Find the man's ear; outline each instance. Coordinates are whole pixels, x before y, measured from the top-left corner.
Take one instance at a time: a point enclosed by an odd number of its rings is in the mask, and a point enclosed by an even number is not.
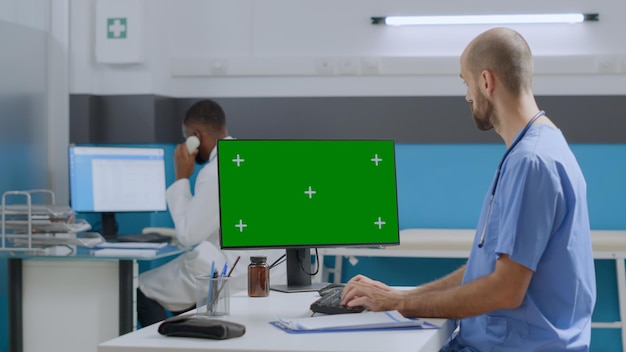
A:
[[[491,71],[487,70],[483,70],[480,75],[479,80],[479,86],[482,92],[487,96],[492,96],[494,87],[495,87],[495,77]]]

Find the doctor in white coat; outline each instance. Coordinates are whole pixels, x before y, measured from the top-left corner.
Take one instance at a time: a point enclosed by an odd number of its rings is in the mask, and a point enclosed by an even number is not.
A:
[[[247,267],[250,256],[262,255],[267,257],[268,264],[272,264],[284,254],[284,250],[264,250],[222,251],[219,246],[219,212],[217,158],[217,139],[230,139],[226,127],[225,115],[220,105],[211,100],[202,100],[191,106],[183,119],[183,132],[185,137],[196,136],[200,142],[198,149],[189,154],[185,142],[178,145],[174,152],[175,172],[176,181],[167,189],[166,195],[168,207],[174,223],[178,242],[185,246],[195,246],[194,249],[161,266],[141,274],[137,294],[137,311],[140,324],[146,326],[163,320],[167,318],[165,309],[177,314],[193,309],[196,301],[196,276],[209,274],[212,262],[221,269],[226,262],[232,266],[240,255],[241,259],[231,274],[231,290],[235,292],[245,290],[247,286]],[[286,270],[284,264],[271,269],[270,278],[272,284],[286,282]],[[203,165],[196,178],[193,195],[189,178],[194,172],[194,162]]]

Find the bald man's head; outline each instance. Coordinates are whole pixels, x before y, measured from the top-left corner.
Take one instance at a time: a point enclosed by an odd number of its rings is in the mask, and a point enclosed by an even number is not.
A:
[[[472,41],[465,50],[462,56],[467,69],[474,77],[478,77],[482,71],[488,70],[497,76],[511,94],[515,96],[519,96],[521,92],[530,90],[532,85],[533,67],[532,53],[525,39],[518,33],[511,29],[498,27],[491,29],[481,34]]]

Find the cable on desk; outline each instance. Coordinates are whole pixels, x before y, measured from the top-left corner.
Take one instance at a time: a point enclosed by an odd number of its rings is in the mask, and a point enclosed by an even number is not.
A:
[[[286,261],[286,254],[284,254],[280,257],[269,266],[269,269],[271,269],[280,264]]]
[[[319,249],[315,248],[315,256],[316,268],[314,272],[308,272],[304,267],[304,266],[302,258],[298,258],[299,263],[301,268],[303,272],[310,276],[314,276],[318,274],[320,267],[318,252],[318,250]]]

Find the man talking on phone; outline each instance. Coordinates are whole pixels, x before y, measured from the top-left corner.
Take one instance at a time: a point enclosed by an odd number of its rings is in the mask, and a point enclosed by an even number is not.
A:
[[[247,251],[221,250],[219,244],[219,210],[217,156],[217,140],[230,138],[226,125],[225,113],[218,103],[208,98],[197,102],[188,109],[183,120],[182,129],[186,141],[178,145],[174,152],[175,174],[175,182],[167,188],[166,197],[169,211],[175,226],[177,241],[185,247],[194,247],[190,251],[161,266],[141,274],[137,294],[137,310],[139,323],[144,327],[168,318],[167,310],[176,315],[195,308],[196,296],[196,277],[200,275],[208,275],[212,263],[221,268],[227,261],[231,266],[238,256],[246,258],[250,256],[259,255],[267,256],[268,262],[273,263],[283,255],[285,251],[277,250]],[[246,290],[247,265],[238,265],[231,274],[231,291]],[[272,270],[272,282],[286,281],[286,268],[282,266]],[[194,173],[196,165],[202,165],[196,177],[192,194],[190,178]]]

